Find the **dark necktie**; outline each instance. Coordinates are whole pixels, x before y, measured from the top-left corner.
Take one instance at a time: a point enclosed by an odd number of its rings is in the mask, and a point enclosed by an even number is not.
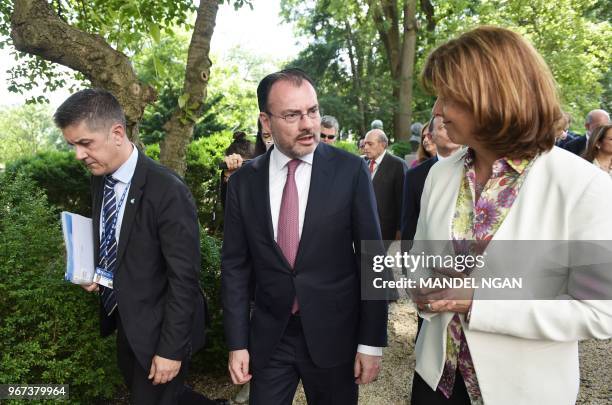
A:
[[[111,176],[106,176],[104,188],[103,199],[104,238],[100,240],[99,259],[99,265],[106,268],[106,270],[114,274],[116,265],[117,255],[117,242],[113,224],[116,225],[117,215],[118,215],[116,197],[114,187],[118,181]],[[104,287],[100,285],[102,302],[106,313],[110,315],[117,305],[114,289]]]
[[[287,163],[287,176],[285,185],[283,191],[279,215],[277,235],[277,242],[289,264],[293,270],[299,244],[299,201],[295,177],[295,173],[297,166],[302,162],[296,158]],[[294,314],[298,311],[297,297],[295,297],[291,312]]]

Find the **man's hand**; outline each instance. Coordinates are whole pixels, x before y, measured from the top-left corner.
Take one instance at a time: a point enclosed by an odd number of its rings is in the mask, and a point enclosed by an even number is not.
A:
[[[181,365],[181,361],[174,360],[168,359],[155,355],[152,362],[148,379],[153,379],[153,385],[164,384],[172,380],[179,373]]]
[[[354,367],[354,377],[356,378],[355,382],[358,384],[367,384],[375,380],[379,373],[381,365],[382,356],[374,356],[361,353],[358,352],[356,355]]]
[[[87,291],[90,292],[95,292],[99,290],[99,285],[96,283],[92,283],[90,284],[81,284],[81,287]]]
[[[234,384],[242,385],[249,381],[253,377],[249,372],[249,366],[250,356],[248,350],[243,349],[241,350],[230,351],[229,355],[228,366],[231,378]]]

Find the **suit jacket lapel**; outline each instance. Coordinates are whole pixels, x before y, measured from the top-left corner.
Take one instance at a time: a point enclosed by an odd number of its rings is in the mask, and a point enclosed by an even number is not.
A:
[[[271,214],[269,182],[269,169],[271,149],[261,158],[254,161],[252,165],[254,172],[252,177],[252,181],[249,182],[250,190],[254,212],[254,218],[262,218],[265,223],[266,229],[266,236],[272,244],[277,254],[289,272],[291,268],[280,248],[277,244],[274,238],[274,233]],[[260,191],[265,189],[265,194]]]
[[[260,159],[253,161],[252,167],[254,171],[252,180],[249,184],[251,188],[251,193],[253,205],[255,212],[256,218],[263,218],[266,224],[267,233],[269,238],[273,239],[273,229],[271,215],[269,185],[269,166],[271,149]],[[262,194],[261,190],[266,190],[266,192]]]
[[[376,170],[374,178],[372,180],[373,184],[379,183],[379,179],[380,179],[384,177],[384,173],[386,169],[388,158],[389,160],[388,155],[390,152],[389,153],[388,149],[379,166]]]
[[[327,148],[331,148],[320,143],[315,150],[312,167],[309,192],[300,241],[296,258],[296,268],[299,264],[304,243],[315,239],[318,226],[322,213],[326,211],[324,196],[332,192],[331,188],[333,180],[334,171],[332,169],[330,160],[332,156]]]
[[[123,216],[119,238],[117,265],[116,269],[119,269],[121,264],[122,258],[124,254],[136,213],[140,204],[143,191],[142,190],[146,182],[147,169],[147,163],[146,158],[140,150],[138,153],[138,159],[133,177],[131,182],[129,191],[125,201],[125,208]]]

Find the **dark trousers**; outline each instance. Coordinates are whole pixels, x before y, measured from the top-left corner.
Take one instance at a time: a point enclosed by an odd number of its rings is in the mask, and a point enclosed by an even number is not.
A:
[[[251,381],[250,405],[291,405],[300,379],[303,385],[307,400],[309,405],[350,405],[357,404],[358,398],[358,388],[353,375],[354,361],[332,368],[319,368],[313,362],[308,351],[299,316],[292,316],[281,340],[266,367],[260,370],[253,370],[253,377]]]
[[[424,381],[418,373],[414,373],[411,398],[411,405],[469,405],[471,404],[464,381],[458,369],[457,370],[455,381],[452,394],[450,398],[446,398],[439,390],[432,390],[428,384]]]
[[[119,369],[130,392],[130,403],[138,405],[149,405],[158,404],[163,405],[178,404],[180,395],[184,392],[184,383],[187,372],[188,365],[188,361],[183,362],[179,373],[173,380],[165,384],[153,385],[151,380],[147,379],[150,369],[145,370],[140,364],[136,358],[129,344],[119,315],[117,313],[117,352]]]

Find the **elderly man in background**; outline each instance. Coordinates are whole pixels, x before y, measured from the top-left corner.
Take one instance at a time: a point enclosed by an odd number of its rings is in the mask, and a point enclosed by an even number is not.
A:
[[[597,109],[589,112],[586,118],[585,125],[586,132],[585,136],[581,136],[574,140],[565,144],[564,149],[565,149],[577,155],[582,155],[586,149],[586,147],[589,137],[596,132],[597,128],[610,123],[610,118],[609,113],[601,109]]]
[[[388,139],[385,133],[379,129],[373,129],[366,134],[364,146],[365,155],[372,178],[383,239],[388,245],[388,241],[399,239],[400,235],[399,229],[401,214],[402,201],[404,177],[408,168],[406,162],[399,158],[387,153]]]

